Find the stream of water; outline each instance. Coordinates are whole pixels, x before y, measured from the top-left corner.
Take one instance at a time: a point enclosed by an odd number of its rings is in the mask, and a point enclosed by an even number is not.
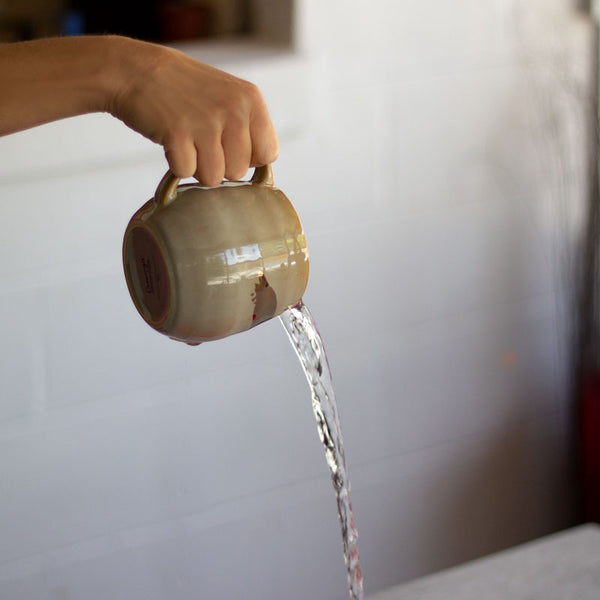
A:
[[[301,362],[311,390],[313,411],[317,422],[319,436],[323,444],[336,497],[338,513],[342,534],[344,557],[348,575],[349,596],[354,600],[363,600],[363,584],[359,561],[358,540],[350,498],[350,482],[346,466],[343,442],[332,379],[322,340],[308,309],[302,302],[286,311],[279,317]]]

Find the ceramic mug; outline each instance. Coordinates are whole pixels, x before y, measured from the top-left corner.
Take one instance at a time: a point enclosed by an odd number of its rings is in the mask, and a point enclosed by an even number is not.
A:
[[[123,243],[123,264],[129,292],[139,313],[150,326],[174,339],[193,344],[219,339],[251,328],[277,315],[301,301],[308,279],[309,262],[306,241],[300,221],[290,201],[274,184],[271,165],[256,168],[251,181],[226,182],[210,189],[197,184],[179,184],[180,179],[168,171],[158,186],[155,195],[134,214],[127,227]]]

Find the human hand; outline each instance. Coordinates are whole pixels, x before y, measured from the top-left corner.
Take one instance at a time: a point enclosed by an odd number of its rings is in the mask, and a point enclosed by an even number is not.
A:
[[[224,178],[236,180],[244,176],[249,167],[268,164],[276,160],[279,150],[277,137],[262,95],[255,85],[193,59],[181,52],[170,48],[126,38],[114,38],[122,58],[120,77],[116,78],[106,107],[109,112],[146,137],[163,146],[169,166],[175,175],[182,178],[194,176],[205,186],[216,186]]]

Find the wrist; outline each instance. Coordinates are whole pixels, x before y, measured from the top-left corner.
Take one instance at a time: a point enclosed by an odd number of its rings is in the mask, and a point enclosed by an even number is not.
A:
[[[96,92],[91,98],[93,104],[90,108],[90,112],[107,112],[115,115],[115,107],[119,98],[127,88],[133,70],[131,56],[132,48],[137,42],[132,39],[116,35],[105,35],[88,37],[92,44],[92,51],[97,60],[97,71],[94,78],[97,85]]]
[[[101,77],[103,92],[101,96],[103,105],[97,110],[107,112],[120,119],[126,115],[130,101],[130,97],[135,91],[144,87],[148,79],[161,63],[168,48],[159,45],[122,36],[112,35],[102,36],[105,56],[104,69]]]

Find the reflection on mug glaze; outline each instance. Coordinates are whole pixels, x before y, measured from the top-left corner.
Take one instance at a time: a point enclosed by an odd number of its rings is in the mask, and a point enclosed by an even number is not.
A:
[[[277,305],[277,298],[275,292],[268,282],[264,274],[260,274],[258,282],[255,285],[255,290],[252,296],[252,301],[255,305],[253,315],[253,320],[252,327],[270,319],[274,316]]]

